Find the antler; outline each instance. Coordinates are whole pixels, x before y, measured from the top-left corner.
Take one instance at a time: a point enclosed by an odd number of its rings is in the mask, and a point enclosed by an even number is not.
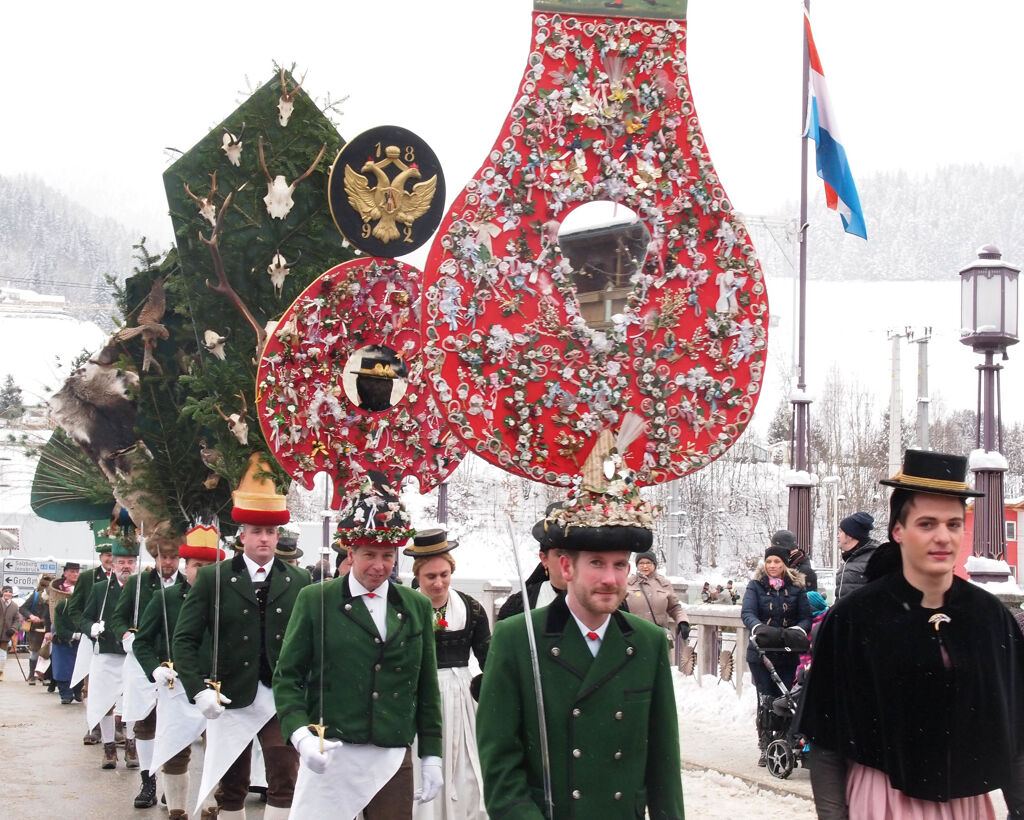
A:
[[[206,198],[202,198],[194,194],[190,189],[188,183],[184,183],[184,187],[189,196],[195,200],[201,207],[205,203],[203,202],[212,204],[217,187],[216,176],[216,171],[211,174],[211,190]]]
[[[219,406],[215,404],[214,406],[216,410],[225,422],[230,422],[229,418],[223,412]]]
[[[273,183],[273,179],[267,167],[264,156],[262,135],[261,137],[260,135],[258,143],[258,154],[261,166],[266,176],[267,182],[271,184]]]
[[[238,394],[242,401],[242,408],[240,412],[240,416],[245,416],[247,412],[247,404],[246,399],[244,393],[240,391]]]
[[[258,351],[262,353],[267,337],[265,329],[259,325],[245,304],[231,285],[227,277],[219,249],[218,242],[223,223],[224,216],[233,196],[233,192],[227,196],[218,214],[217,219],[209,240],[200,233],[198,238],[209,247],[218,281],[215,285],[207,279],[206,284],[210,289],[227,297],[253,328],[257,335]]]
[[[295,95],[302,86],[305,76],[305,72],[296,87],[290,92],[287,91],[285,76],[285,72],[282,67],[280,70],[280,77],[282,92],[282,98],[289,102],[293,102]]]
[[[292,188],[296,187],[314,171],[325,153],[327,146],[326,141],[322,146],[322,147],[316,158],[304,174],[303,174],[292,183]]]

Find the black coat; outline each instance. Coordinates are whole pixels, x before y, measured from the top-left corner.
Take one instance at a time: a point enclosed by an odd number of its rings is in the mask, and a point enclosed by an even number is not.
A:
[[[910,797],[938,802],[985,793],[1014,783],[1013,761],[1024,752],[1024,637],[1002,602],[983,590],[955,576],[940,610],[922,608],[922,595],[897,572],[883,577],[838,601],[823,621],[815,642],[814,660],[806,688],[801,730],[816,745],[886,773],[892,786]],[[937,625],[929,619],[941,613],[949,619]]]
[[[843,553],[841,557],[842,563],[837,572],[835,584],[836,598],[848,595],[868,582],[865,572],[870,558],[879,545],[877,541],[870,539],[863,539],[852,549]]]
[[[767,576],[763,571],[748,583],[744,595],[741,611],[741,619],[745,626],[752,631],[759,624],[780,628],[799,627],[810,636],[812,622],[810,606],[805,589],[786,578],[785,584],[779,589],[772,589]],[[749,645],[746,652],[746,658],[749,663],[759,663],[759,658],[755,649]]]

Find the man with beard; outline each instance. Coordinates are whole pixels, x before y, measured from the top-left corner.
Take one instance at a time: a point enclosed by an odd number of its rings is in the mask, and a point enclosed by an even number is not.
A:
[[[610,492],[585,482],[584,498],[552,514],[549,529],[568,591],[548,606],[496,623],[479,701],[477,732],[487,812],[493,817],[511,815],[526,818],[635,818],[647,809],[652,820],[681,820],[683,811],[677,720],[667,647],[663,629],[618,609],[625,595],[631,552],[644,552],[652,546],[651,507],[619,478]],[[543,715],[546,728],[553,813],[548,814],[536,680],[542,680]],[[532,618],[539,670],[533,669],[526,618]]]
[[[88,626],[84,631],[94,642],[94,652],[90,668],[90,695],[87,705],[88,726],[99,723],[104,750],[103,769],[115,769],[117,762],[115,736],[115,712],[121,714],[122,676],[125,653],[119,636],[106,628],[106,619],[110,618],[125,585],[136,569],[138,547],[133,533],[129,531],[116,540],[112,548],[113,558],[112,574],[105,582],[93,584],[81,617]],[[137,768],[139,763],[131,724],[125,724],[125,768]]]

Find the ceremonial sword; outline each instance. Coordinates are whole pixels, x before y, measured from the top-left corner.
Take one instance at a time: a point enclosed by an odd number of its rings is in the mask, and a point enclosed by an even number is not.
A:
[[[144,534],[144,521],[140,526],[140,534],[138,540],[139,546],[137,560],[138,564],[136,574],[137,585],[135,592],[134,612],[132,628],[128,631],[137,632],[139,616],[139,612],[142,577],[142,560],[141,553],[146,547],[146,540]]]
[[[517,571],[521,582],[521,593],[532,669],[534,678],[543,780],[543,785],[548,818],[554,818],[553,798],[551,778],[549,745],[546,730],[546,722],[539,661],[531,609],[528,597],[525,578],[518,554],[512,520],[509,515],[507,524]]]
[[[325,597],[324,587],[325,583],[323,579],[319,582],[321,591],[320,612],[321,621],[320,626],[320,662],[319,685],[319,722],[315,724],[306,724],[308,728],[318,735],[320,743],[320,754],[324,755],[324,746],[326,727],[324,723],[323,689],[325,638]]]
[[[220,566],[222,562],[218,560],[215,565],[214,623],[211,671],[210,678],[205,682],[217,693],[217,703],[221,706],[221,683],[218,679],[219,628],[220,618],[221,590],[220,586],[221,574]]]
[[[171,643],[169,635],[168,615],[166,605],[166,597],[165,593],[167,588],[162,588],[155,593],[160,597],[163,613],[163,624],[165,635],[165,644],[167,657],[167,661],[161,663],[160,666],[166,666],[173,674],[174,667],[171,654]],[[168,689],[173,691],[174,685],[174,679],[173,675],[168,684]]]

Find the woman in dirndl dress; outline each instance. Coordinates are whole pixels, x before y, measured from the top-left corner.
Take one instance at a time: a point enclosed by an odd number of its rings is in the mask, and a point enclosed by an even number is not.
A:
[[[442,705],[444,784],[440,794],[432,802],[414,805],[415,820],[476,820],[486,817],[483,799],[482,778],[476,743],[476,701],[482,675],[472,675],[469,665],[471,651],[483,670],[490,641],[490,629],[486,612],[477,600],[450,587],[456,564],[451,553],[458,541],[448,541],[443,530],[418,532],[413,546],[405,550],[406,554],[416,556],[412,570],[421,592],[430,599],[434,610],[434,624],[439,682]]]

